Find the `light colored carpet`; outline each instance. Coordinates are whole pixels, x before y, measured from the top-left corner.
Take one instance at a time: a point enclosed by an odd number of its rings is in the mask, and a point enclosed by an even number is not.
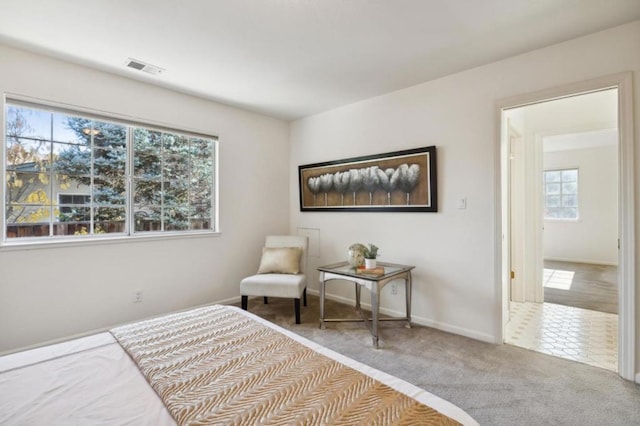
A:
[[[538,353],[508,345],[494,345],[420,326],[407,329],[400,323],[387,322],[381,325],[380,350],[371,348],[371,335],[362,323],[330,323],[321,331],[318,326],[319,310],[317,297],[309,296],[309,307],[302,307],[302,325],[294,324],[292,300],[269,298],[269,305],[264,305],[261,298],[249,299],[249,311],[338,352],[371,366],[401,378],[459,406],[483,425],[640,425],[640,386],[623,380],[614,372]],[[357,316],[351,306],[327,301],[327,317]]]

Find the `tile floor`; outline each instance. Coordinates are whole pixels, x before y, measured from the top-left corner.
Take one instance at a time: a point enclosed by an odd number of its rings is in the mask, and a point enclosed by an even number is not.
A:
[[[511,302],[510,309],[510,321],[507,325],[505,342],[516,346],[614,371],[618,371],[617,358],[617,343],[618,315],[549,303]]]

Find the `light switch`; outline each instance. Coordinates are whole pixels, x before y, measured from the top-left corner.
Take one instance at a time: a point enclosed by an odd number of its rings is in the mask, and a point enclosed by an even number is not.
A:
[[[467,206],[466,197],[459,197],[457,201],[457,209],[466,209]]]

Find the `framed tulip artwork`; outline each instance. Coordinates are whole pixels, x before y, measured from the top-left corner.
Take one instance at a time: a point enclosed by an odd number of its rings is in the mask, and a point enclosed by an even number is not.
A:
[[[368,211],[437,212],[437,187],[436,146],[419,148],[347,159],[299,166],[300,211]]]

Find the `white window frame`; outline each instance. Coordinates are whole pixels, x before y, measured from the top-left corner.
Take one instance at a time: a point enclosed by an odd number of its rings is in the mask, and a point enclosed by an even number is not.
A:
[[[547,169],[543,171],[544,205],[545,214],[547,207],[547,187],[546,174],[549,172],[554,172],[575,171],[576,173],[576,202],[576,216],[568,218],[556,217],[552,217],[544,216],[544,220],[549,221],[553,221],[576,222],[580,221],[580,200],[579,167],[560,167],[562,168]],[[562,207],[564,195],[562,191],[562,186],[563,182],[561,178],[559,183],[560,187],[560,207],[556,207],[561,209],[566,207]],[[567,194],[571,196],[575,194]]]
[[[140,240],[210,236],[219,234],[219,136],[212,134],[162,123],[154,122],[115,113],[99,111],[16,95],[9,94],[4,97],[2,142],[0,146],[0,171],[2,178],[3,194],[5,194],[7,173],[6,169],[7,127],[6,123],[8,107],[13,106],[30,108],[122,125],[127,127],[127,162],[125,175],[126,193],[126,232],[110,234],[95,234],[81,237],[72,235],[36,237],[7,238],[6,200],[3,196],[0,212],[0,225],[2,229],[2,237],[0,241],[0,248],[5,249],[39,246],[46,246],[62,244],[66,246],[71,245],[102,244],[111,241],[115,242]],[[137,127],[156,131],[190,137],[210,140],[212,145],[211,206],[210,229],[170,230],[135,232],[133,201],[133,138],[131,129]]]

